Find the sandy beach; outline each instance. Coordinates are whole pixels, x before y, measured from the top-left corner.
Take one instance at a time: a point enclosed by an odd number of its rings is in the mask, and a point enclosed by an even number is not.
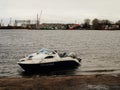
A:
[[[5,78],[1,77],[0,80],[0,90],[120,90],[120,74],[115,74],[113,75],[87,75],[71,76],[52,76],[46,77],[48,76],[36,77],[14,77],[8,78],[10,77],[3,77]]]

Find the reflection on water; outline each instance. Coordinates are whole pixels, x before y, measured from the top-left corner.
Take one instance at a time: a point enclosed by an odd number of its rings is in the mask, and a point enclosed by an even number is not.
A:
[[[105,74],[116,73],[120,73],[120,32],[119,34],[120,31],[87,31],[77,31],[79,30],[73,31],[66,31],[62,30],[52,31],[26,30],[0,30],[0,76],[22,76],[21,68],[17,65],[17,61],[24,56],[37,51],[41,48],[45,48],[58,50],[62,52],[66,51],[67,52],[74,52],[81,58],[82,58],[81,66],[76,69],[66,70],[61,70],[49,72],[45,74],[40,74],[43,75],[73,75],[92,74]]]

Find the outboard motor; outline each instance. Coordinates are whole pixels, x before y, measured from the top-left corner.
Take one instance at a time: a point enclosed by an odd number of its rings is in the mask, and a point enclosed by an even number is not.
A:
[[[81,58],[77,58],[77,59],[80,63],[82,59]]]

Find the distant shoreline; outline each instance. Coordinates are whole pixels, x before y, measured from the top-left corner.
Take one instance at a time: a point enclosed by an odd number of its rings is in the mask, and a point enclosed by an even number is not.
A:
[[[5,31],[9,30],[10,31],[14,30],[17,31],[21,30],[26,31],[120,31],[120,30],[45,30],[35,29],[0,29],[0,30],[4,31],[5,30]]]

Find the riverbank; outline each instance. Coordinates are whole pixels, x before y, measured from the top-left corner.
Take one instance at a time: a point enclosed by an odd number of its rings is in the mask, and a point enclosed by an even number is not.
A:
[[[1,76],[0,81],[0,90],[89,90],[87,89],[92,90],[120,90],[120,74],[118,75],[114,74],[116,75],[87,75],[71,76],[54,76],[46,77],[48,76],[36,77],[22,77],[24,78],[19,77],[5,78],[7,77],[3,78]]]

